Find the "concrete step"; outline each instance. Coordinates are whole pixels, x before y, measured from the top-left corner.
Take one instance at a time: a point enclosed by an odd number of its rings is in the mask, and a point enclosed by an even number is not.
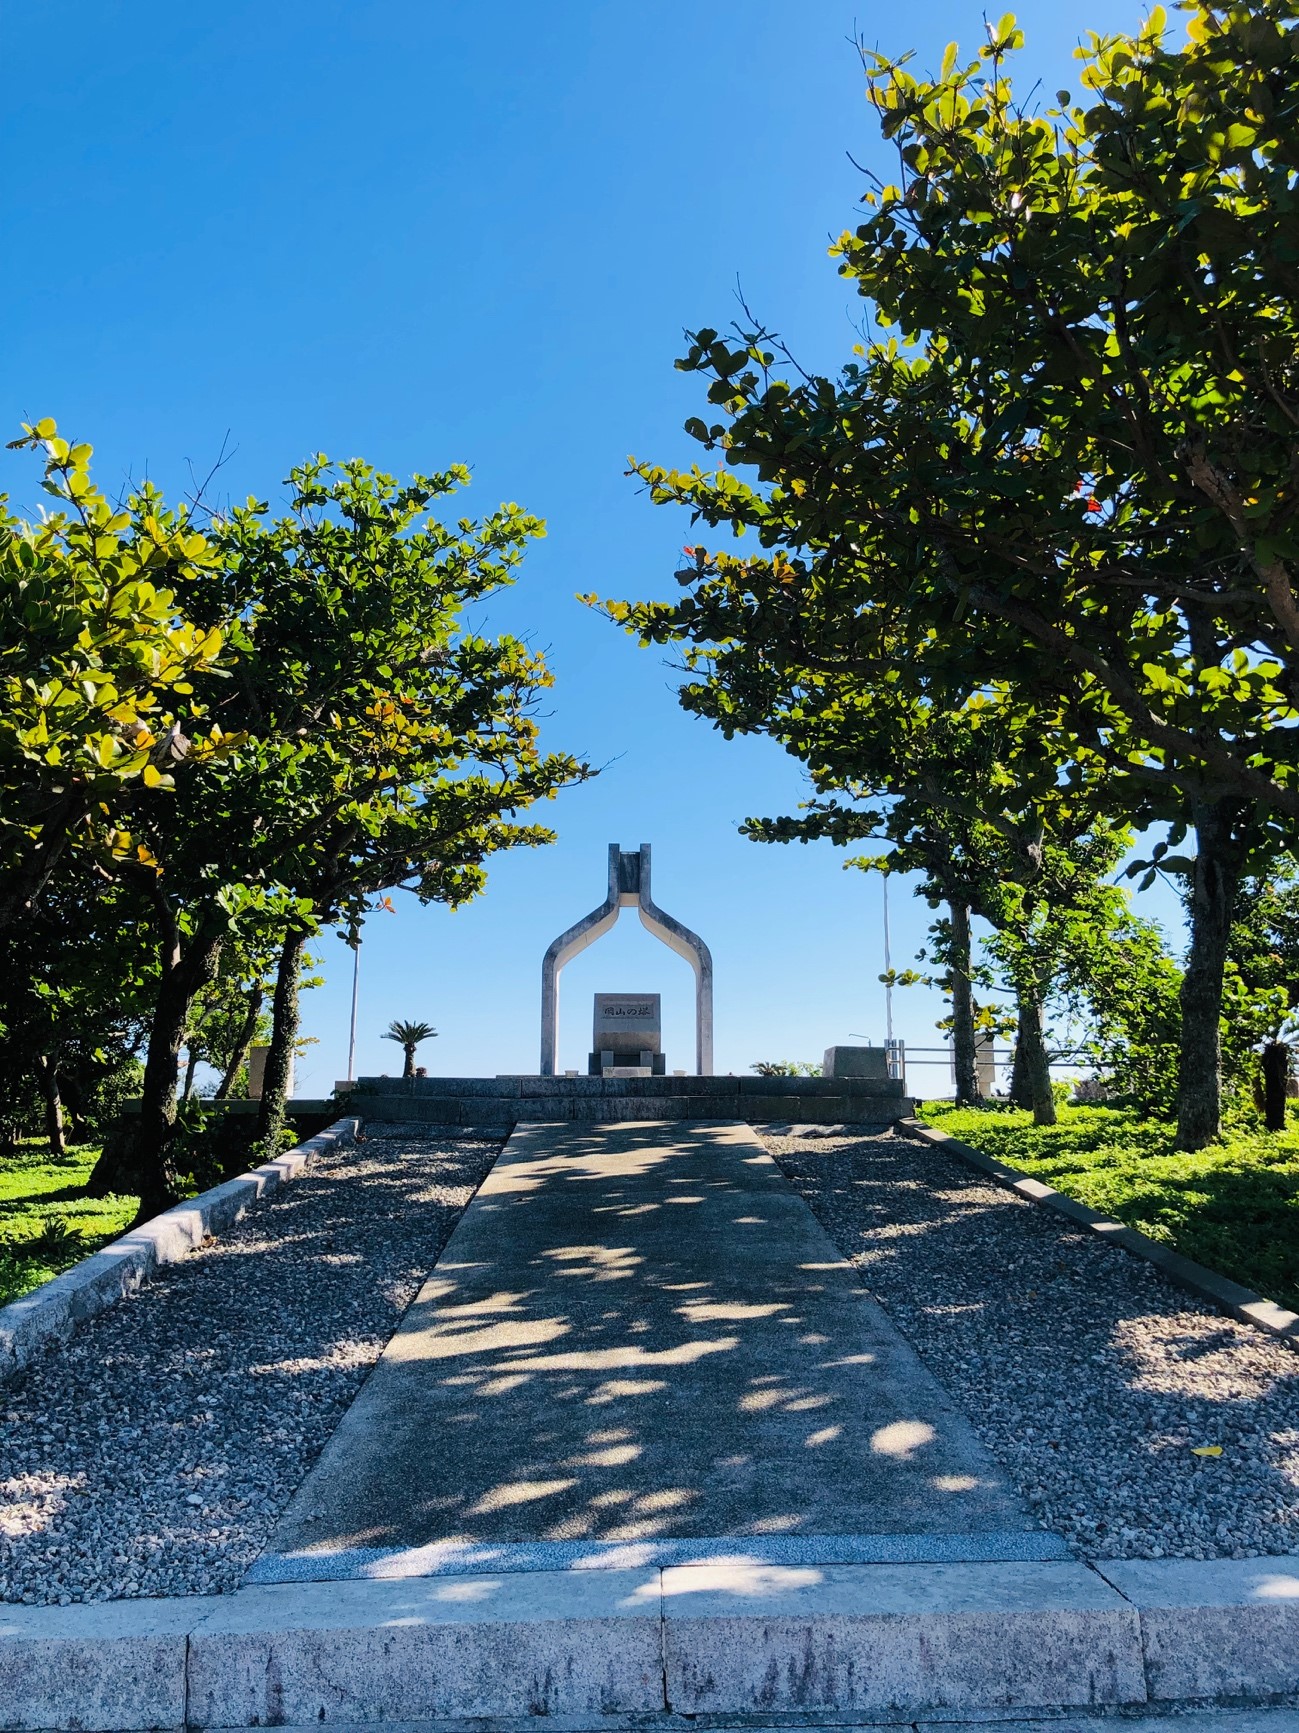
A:
[[[1299,1690],[1299,1559],[1089,1565],[1079,1562],[776,1567],[747,1560],[737,1539],[735,1556],[694,1565],[244,1588],[231,1596],[0,1611],[0,1726],[13,1731],[165,1729],[524,1721],[544,1714],[555,1728],[675,1725],[682,1716],[765,1729],[786,1724],[986,1721],[1075,1715],[1274,1699]],[[1265,1723],[1247,1722],[1235,1733],[1264,1733]]]

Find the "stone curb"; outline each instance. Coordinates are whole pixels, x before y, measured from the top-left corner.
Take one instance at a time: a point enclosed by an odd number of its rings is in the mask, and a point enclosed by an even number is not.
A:
[[[1160,1269],[1173,1283],[1209,1301],[1241,1321],[1261,1329],[1291,1347],[1299,1350],[1299,1314],[1188,1258],[1164,1244],[1101,1213],[1006,1164],[997,1161],[947,1133],[910,1118],[897,1121],[899,1132],[936,1146],[991,1177],[1033,1203],[1044,1206]]]
[[[738,1537],[733,1557],[677,1567],[245,1588],[227,1596],[124,1601],[58,1608],[0,1607],[0,1727],[12,1733],[125,1733],[129,1730],[428,1723],[534,1725],[541,1715],[555,1728],[667,1727],[689,1717],[761,1728],[810,1720],[991,1720],[1285,1698],[1299,1689],[1299,1557],[1254,1560],[780,1567],[749,1560]]]
[[[236,1224],[251,1205],[299,1175],[312,1158],[334,1147],[355,1141],[362,1121],[354,1117],[341,1119],[321,1133],[275,1159],[184,1202],[138,1226],[26,1296],[0,1308],[0,1385],[53,1345],[68,1339],[82,1321],[103,1311],[147,1280],[158,1267],[178,1261],[207,1238]]]

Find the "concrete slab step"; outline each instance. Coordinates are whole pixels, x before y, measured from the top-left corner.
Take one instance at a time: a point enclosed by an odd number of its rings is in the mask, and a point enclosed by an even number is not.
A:
[[[1299,1691],[1299,1558],[1093,1566],[1077,1562],[789,1567],[755,1564],[741,1557],[688,1567],[244,1588],[231,1596],[0,1611],[0,1728],[120,1733],[145,1728],[444,1726],[473,1721],[482,1733],[546,1719],[554,1730],[710,1726],[773,1730],[787,1726],[1024,1724],[1039,1718],[1061,1733],[1098,1727],[1097,1717],[1205,1706],[1215,1698],[1269,1700]],[[1177,1719],[1181,1733],[1299,1733],[1293,1719]]]

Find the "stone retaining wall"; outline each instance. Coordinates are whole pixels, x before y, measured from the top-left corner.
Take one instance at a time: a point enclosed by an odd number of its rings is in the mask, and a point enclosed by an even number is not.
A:
[[[642,1078],[505,1076],[496,1078],[362,1078],[355,1084],[350,1099],[360,1113],[377,1121],[505,1126],[517,1123],[682,1120],[731,1120],[755,1123],[813,1123],[887,1125],[914,1113],[914,1101],[904,1095],[901,1081],[869,1078],[647,1077]]]

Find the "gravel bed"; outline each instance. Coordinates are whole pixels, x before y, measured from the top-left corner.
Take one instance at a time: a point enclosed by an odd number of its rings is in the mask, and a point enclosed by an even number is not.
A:
[[[501,1138],[386,1124],[379,1135],[316,1159],[305,1174],[236,1226],[80,1329],[71,1341],[0,1392],[0,1600],[38,1605],[123,1597],[222,1593],[236,1588],[391,1335],[500,1148]]]
[[[844,1255],[964,1412],[1041,1521],[1089,1558],[1240,1557],[1299,1552],[1299,1354],[1181,1292],[1154,1269],[1004,1190],[935,1148],[897,1135],[808,1126],[759,1134]],[[1203,1446],[1222,1447],[1217,1458],[1194,1455]]]

